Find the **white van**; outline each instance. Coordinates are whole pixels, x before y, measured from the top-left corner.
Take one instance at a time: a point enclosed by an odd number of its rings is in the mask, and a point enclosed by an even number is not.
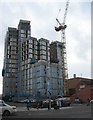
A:
[[[7,104],[2,100],[0,100],[0,115],[7,116],[8,116],[12,114],[16,113],[17,109],[16,111],[16,106],[11,106]]]

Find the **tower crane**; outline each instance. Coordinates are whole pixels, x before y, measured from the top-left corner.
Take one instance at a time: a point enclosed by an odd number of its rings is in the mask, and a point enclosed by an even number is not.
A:
[[[67,85],[68,75],[67,62],[66,48],[66,43],[65,30],[67,26],[65,23],[66,22],[66,18],[69,4],[69,0],[66,2],[66,6],[64,16],[63,21],[61,24],[60,22],[57,17],[56,20],[59,25],[58,27],[55,27],[55,29],[57,32],[61,31],[61,35],[62,49],[61,53],[62,55],[62,71],[63,69],[62,76],[63,78],[64,90],[63,89],[64,93],[63,91],[64,95],[67,95]],[[60,10],[61,10],[61,9],[60,8]],[[59,12],[60,12],[60,11],[59,10]]]

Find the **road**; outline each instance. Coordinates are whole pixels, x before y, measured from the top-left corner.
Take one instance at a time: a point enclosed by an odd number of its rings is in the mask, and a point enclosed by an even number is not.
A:
[[[91,110],[92,110],[91,106],[87,106],[84,104],[82,105],[72,105],[69,107],[62,107],[62,108],[58,110],[54,110],[53,108],[50,110],[46,109],[48,108],[42,109],[37,109],[39,110],[32,108],[28,111],[27,112],[26,107],[23,107],[21,106],[16,109],[18,110],[16,114],[17,115],[6,117],[9,118],[91,118]]]

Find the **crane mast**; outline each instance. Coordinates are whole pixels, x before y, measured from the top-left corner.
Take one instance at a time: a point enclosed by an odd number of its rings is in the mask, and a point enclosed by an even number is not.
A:
[[[62,75],[63,79],[64,91],[63,89],[64,93],[65,97],[66,96],[68,91],[67,88],[68,72],[67,65],[67,59],[66,46],[66,41],[65,30],[67,26],[68,25],[65,25],[67,13],[69,4],[69,0],[66,2],[66,6],[64,16],[63,21],[61,24],[57,18],[56,19],[57,23],[58,21],[59,27],[55,27],[55,30],[58,31],[56,32],[61,31],[61,35],[62,49],[61,53],[62,57],[62,72],[63,70]]]

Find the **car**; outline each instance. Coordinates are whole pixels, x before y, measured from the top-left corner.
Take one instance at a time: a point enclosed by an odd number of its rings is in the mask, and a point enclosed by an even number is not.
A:
[[[17,110],[16,106],[11,106],[6,103],[2,100],[0,100],[0,115],[4,116],[8,116],[16,113],[17,111]]]
[[[33,102],[37,102],[36,101],[35,99],[25,99],[17,101],[19,103],[27,103],[28,100],[33,103]]]
[[[47,100],[43,100],[42,103],[41,108],[48,108],[49,106],[49,99],[45,99]],[[54,107],[54,102],[55,101],[51,100],[51,107]]]
[[[56,99],[57,105],[58,103],[60,107],[65,107],[70,106],[71,102],[70,98],[68,97],[61,97],[63,98],[58,98]]]
[[[20,103],[27,103],[28,99],[26,99],[18,101]]]
[[[77,104],[81,104],[81,102],[79,98],[75,98],[74,103]]]
[[[93,104],[93,99],[89,101],[91,102],[89,103]]]

